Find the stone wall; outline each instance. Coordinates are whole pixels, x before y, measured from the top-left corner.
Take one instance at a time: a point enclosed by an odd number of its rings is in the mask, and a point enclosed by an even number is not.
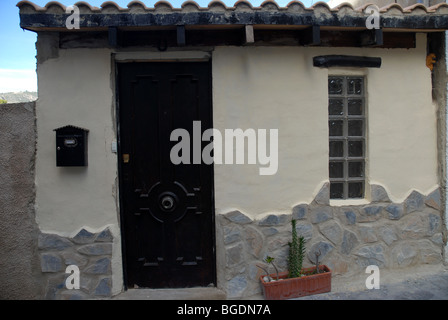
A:
[[[41,285],[39,281],[39,274],[37,248],[37,240],[38,229],[35,219],[34,201],[35,197],[35,188],[34,184],[36,132],[35,117],[35,102],[7,104],[0,105],[0,220],[0,299],[35,299],[40,297],[41,291]]]
[[[217,246],[223,248],[226,257],[221,266],[223,288],[230,298],[246,297],[261,292],[259,277],[263,272],[255,265],[263,265],[264,258],[268,255],[275,258],[279,269],[287,270],[288,241],[291,241],[291,219],[296,219],[298,235],[304,236],[307,241],[307,256],[304,266],[311,266],[315,261],[315,253],[320,252],[319,260],[333,271],[333,277],[362,273],[368,265],[377,265],[381,269],[404,268],[412,265],[441,263],[443,246],[440,193],[439,188],[425,196],[416,191],[412,192],[403,203],[394,203],[390,201],[386,191],[380,186],[372,185],[372,201],[369,205],[340,207],[330,206],[328,197],[329,189],[326,183],[311,204],[300,204],[294,207],[291,214],[270,214],[254,221],[239,210],[217,216],[218,229],[222,227],[222,235],[217,240]]]
[[[66,299],[71,300],[88,299],[106,297],[110,297],[112,293],[112,284],[111,267],[113,236],[109,228],[106,228],[99,232],[93,233],[83,228],[73,237],[64,237],[54,234],[43,233],[39,235],[38,241],[38,245],[40,257],[40,270],[43,275],[43,283],[45,284],[44,299]],[[68,289],[66,285],[67,277],[71,275],[71,272],[66,273],[66,267],[73,264],[79,268],[80,284],[80,289]]]

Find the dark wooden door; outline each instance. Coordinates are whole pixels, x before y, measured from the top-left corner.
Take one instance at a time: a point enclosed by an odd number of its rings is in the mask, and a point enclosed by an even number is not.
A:
[[[182,128],[188,131],[193,140],[193,121],[201,121],[202,132],[212,126],[211,87],[211,67],[209,62],[191,62],[173,63],[126,63],[118,64],[119,108],[119,146],[122,228],[124,234],[125,272],[128,287],[175,288],[198,286],[207,286],[215,283],[213,178],[213,166],[204,164],[173,164],[170,158],[171,148],[179,142],[170,140],[171,132],[175,129]],[[193,141],[191,141],[191,159],[193,158]],[[202,146],[208,144],[202,141]]]

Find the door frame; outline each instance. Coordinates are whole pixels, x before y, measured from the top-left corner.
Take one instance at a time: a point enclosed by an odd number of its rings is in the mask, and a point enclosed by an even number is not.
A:
[[[126,253],[126,231],[124,225],[124,197],[122,192],[123,188],[121,150],[120,113],[119,80],[119,72],[118,64],[125,63],[163,63],[206,62],[210,64],[210,75],[209,79],[210,83],[210,124],[213,129],[213,88],[212,84],[213,66],[210,52],[186,52],[188,51],[172,52],[167,52],[140,52],[112,53],[112,66],[113,82],[112,86],[114,89],[115,99],[113,99],[115,103],[115,114],[116,136],[117,150],[116,154],[117,158],[118,200],[118,209],[120,226],[122,273],[124,290],[128,290],[128,283]],[[211,216],[212,238],[211,242],[213,259],[212,268],[214,286],[218,287],[217,278],[216,234],[215,196],[214,175],[214,164],[211,164]],[[163,54],[168,55],[167,57],[160,59]]]

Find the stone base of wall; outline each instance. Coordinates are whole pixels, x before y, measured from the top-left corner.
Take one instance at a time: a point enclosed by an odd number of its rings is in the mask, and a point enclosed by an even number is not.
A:
[[[315,262],[315,253],[320,252],[319,261],[330,267],[334,275],[346,275],[364,273],[367,265],[377,265],[381,269],[393,269],[426,264],[437,264],[443,262],[442,253],[443,249],[442,222],[440,210],[440,193],[439,189],[426,196],[414,190],[403,203],[392,203],[382,186],[372,185],[372,200],[370,204],[359,206],[333,207],[329,205],[329,187],[326,183],[312,203],[296,205],[290,214],[270,214],[258,220],[253,220],[241,212],[234,211],[218,215],[217,220],[218,228],[222,228],[221,237],[217,239],[217,245],[223,247],[225,254],[225,260],[221,269],[222,286],[229,298],[240,298],[262,293],[258,277],[263,273],[256,265],[264,265],[263,260],[268,255],[276,258],[276,265],[282,270],[287,270],[287,257],[289,250],[288,244],[291,240],[291,219],[296,219],[298,235],[304,236],[307,241],[307,258],[303,266],[312,266]]]
[[[110,297],[112,292],[112,280],[111,261],[112,257],[113,235],[108,227],[102,231],[96,233],[92,233],[83,228],[73,237],[64,237],[54,234],[40,233],[38,240],[38,245],[40,257],[41,268],[45,290],[44,299],[77,299],[88,299],[106,297]],[[66,285],[66,279],[72,273],[65,273],[68,265],[76,265],[80,271],[80,289],[68,289]]]

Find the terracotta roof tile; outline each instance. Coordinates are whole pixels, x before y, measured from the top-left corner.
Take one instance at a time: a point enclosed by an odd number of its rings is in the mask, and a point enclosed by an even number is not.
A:
[[[301,1],[291,1],[284,7],[279,6],[274,0],[266,0],[257,7],[252,6],[251,2],[244,0],[237,0],[231,8],[221,1],[217,0],[211,1],[206,8],[202,7],[194,1],[190,0],[183,2],[180,8],[173,7],[170,2],[163,0],[156,2],[153,7],[149,7],[142,1],[135,0],[128,3],[127,8],[123,8],[113,1],[106,1],[101,4],[101,9],[92,6],[88,3],[84,1],[80,1],[74,4],[77,6],[83,6],[89,9],[92,13],[104,10],[109,7],[114,9],[118,12],[128,12],[131,8],[136,7],[142,8],[146,11],[153,11],[162,6],[170,8],[173,11],[181,11],[190,6],[194,6],[198,11],[203,10],[207,10],[215,6],[219,6],[230,11],[236,10],[240,7],[250,8],[252,10],[270,10],[274,9],[280,11],[287,10],[291,7],[298,5],[302,6],[306,11],[312,11],[319,7],[323,7],[332,12],[338,11],[344,7],[355,12],[361,12],[370,5],[376,5],[372,3],[366,4],[361,7],[354,8],[353,5],[347,2],[342,3],[335,7],[330,8],[328,3],[321,1],[315,2],[312,6],[307,8]],[[400,5],[396,3],[392,3],[379,9],[381,13],[386,13],[390,10],[397,9],[403,13],[411,13],[416,10],[422,10],[428,13],[434,13],[443,8],[448,9],[448,3],[442,3],[429,7],[427,7],[420,3],[415,4],[404,8]],[[25,0],[18,3],[17,7],[21,8],[29,6],[37,12],[44,12],[53,6],[57,6],[65,12],[66,6],[56,1],[50,1],[43,8],[29,1]]]
[[[319,1],[307,8],[301,1],[291,1],[285,7],[281,7],[273,0],[266,0],[257,7],[252,6],[251,2],[244,0],[236,1],[231,7],[218,0],[211,1],[207,7],[202,7],[193,0],[186,0],[178,9],[169,2],[164,0],[157,1],[152,7],[148,6],[144,2],[133,0],[124,9],[112,1],[106,1],[99,7],[94,7],[84,1],[80,1],[74,4],[80,8],[81,14],[105,15],[84,23],[84,26],[102,28],[113,26],[133,26],[193,24],[267,24],[290,25],[311,25],[343,27],[365,27],[365,19],[372,13],[365,10],[372,4],[368,4],[355,8],[349,3],[344,3],[332,8],[325,2]],[[423,4],[416,4],[403,8],[400,4],[393,3],[379,9],[384,28],[407,29],[433,29],[444,30],[448,29],[448,4],[444,3],[426,8]],[[48,2],[43,8],[27,0],[17,3],[20,9],[21,27],[37,30],[41,28],[62,28],[61,19],[54,15],[65,14],[66,6],[56,1]],[[54,16],[42,17],[34,16],[33,13],[47,13]],[[127,13],[140,15],[136,20],[134,16],[122,15]],[[151,14],[145,17],[146,13]],[[163,12],[163,16],[158,14]]]

